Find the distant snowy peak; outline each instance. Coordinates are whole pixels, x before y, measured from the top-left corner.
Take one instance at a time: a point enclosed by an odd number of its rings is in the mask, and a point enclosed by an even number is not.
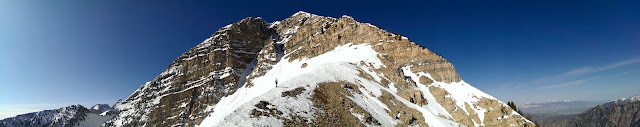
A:
[[[0,120],[0,127],[19,127],[42,126],[58,127],[67,126],[99,126],[106,121],[114,117],[107,113],[111,112],[111,106],[104,104],[98,104],[89,109],[81,105],[77,104],[66,107],[61,108],[52,110],[47,110],[36,112],[24,114]],[[104,115],[99,114],[104,112]]]
[[[631,96],[633,97],[622,98],[614,100],[613,100],[610,102],[606,104],[622,104],[626,103],[639,102],[640,100],[640,96]]]
[[[554,102],[575,102],[577,100],[563,100],[561,101],[551,101]]]
[[[108,111],[112,109],[112,107],[107,104],[97,104],[93,106],[89,109],[96,112],[102,113],[106,111]]]
[[[640,109],[640,96],[631,96],[633,97],[622,98],[611,101],[594,107],[571,118],[560,119],[547,121],[542,121],[542,126],[555,127],[640,127],[640,121],[639,117]]]
[[[0,121],[0,127],[4,127],[19,126],[17,127],[26,126],[70,126],[75,124],[83,119],[90,111],[86,108],[80,105],[72,105],[70,106],[53,110],[47,110],[25,114],[19,115],[15,117],[7,118]]]

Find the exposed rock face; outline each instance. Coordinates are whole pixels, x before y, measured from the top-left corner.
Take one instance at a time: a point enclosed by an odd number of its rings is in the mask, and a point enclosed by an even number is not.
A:
[[[547,127],[597,127],[636,127],[640,126],[640,96],[634,96],[636,97],[618,99],[611,102],[599,105],[580,114],[572,118],[555,120],[548,120],[539,122],[541,125]]]
[[[172,63],[170,67],[153,80],[143,85],[137,90],[126,100],[119,103],[114,107],[121,111],[117,117],[105,124],[109,126],[194,126],[201,122],[211,111],[206,107],[216,104],[220,98],[232,93],[246,81],[245,77],[250,73],[246,72],[253,68],[256,57],[263,47],[266,40],[270,40],[271,32],[267,27],[267,23],[259,18],[246,18],[238,22],[220,29],[210,37],[203,42],[183,54]]]
[[[508,108],[505,104],[463,82],[449,61],[402,36],[388,32],[368,23],[361,23],[348,16],[337,18],[319,16],[303,12],[299,12],[284,20],[268,24],[259,18],[247,18],[219,30],[203,42],[185,53],[177,59],[163,72],[153,80],[144,84],[127,99],[118,103],[114,108],[120,111],[115,118],[107,122],[106,126],[292,126],[308,125],[331,126],[407,126],[411,125],[422,126],[532,126],[532,123]]]

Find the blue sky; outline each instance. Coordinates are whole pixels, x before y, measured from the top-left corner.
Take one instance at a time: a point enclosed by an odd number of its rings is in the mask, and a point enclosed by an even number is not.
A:
[[[169,65],[180,54],[199,43],[220,28],[246,17],[262,17],[269,22],[283,19],[300,10],[324,16],[339,17],[343,15],[349,15],[361,21],[371,23],[389,31],[397,32],[426,47],[451,61],[465,81],[503,101],[515,101],[519,103],[528,103],[561,100],[608,100],[640,94],[640,17],[640,1],[431,1],[415,2],[381,1],[358,2],[352,1],[320,1],[316,2],[300,1],[287,2],[283,1],[188,2],[156,1],[73,1],[69,0],[53,1],[12,1],[0,0],[0,116],[45,109],[51,109],[79,103],[88,106],[98,103],[113,104],[116,100],[125,98],[146,81],[151,80]]]

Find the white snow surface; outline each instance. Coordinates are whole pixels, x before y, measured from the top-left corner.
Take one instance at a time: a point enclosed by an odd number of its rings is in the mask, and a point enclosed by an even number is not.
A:
[[[252,108],[254,103],[263,100],[277,104],[276,108],[286,108],[285,103],[276,103],[280,97],[282,92],[294,89],[300,87],[305,87],[305,89],[310,90],[314,89],[317,84],[326,82],[341,81],[350,82],[356,84],[362,84],[360,83],[367,80],[358,76],[359,73],[357,65],[363,62],[374,67],[380,67],[384,66],[377,57],[378,53],[373,50],[370,45],[366,44],[356,45],[347,44],[345,45],[336,47],[334,50],[312,58],[306,58],[302,60],[295,60],[291,62],[287,59],[281,60],[270,70],[262,76],[250,81],[254,84],[252,87],[243,87],[239,89],[233,94],[223,98],[213,107],[214,112],[201,123],[200,126],[213,126],[218,125],[222,126],[226,124],[236,125],[246,119],[236,119],[226,118],[229,114],[234,113],[234,116],[240,116],[249,117],[248,113],[244,113],[238,108]],[[310,113],[307,117],[312,117],[311,114],[313,113],[311,101],[301,101],[311,96],[309,90],[307,94],[299,95],[304,97],[297,98],[298,102],[292,101],[288,103],[296,103],[293,109],[304,112]],[[373,94],[379,96],[381,92],[373,90]],[[301,68],[303,63],[307,63],[307,67]],[[276,88],[275,80],[278,80],[278,87]],[[257,121],[250,124],[260,124]],[[393,125],[393,121],[386,125]],[[300,109],[308,106],[309,109]],[[282,123],[280,122],[267,122],[270,123]],[[254,102],[247,105],[244,105],[249,102]],[[289,111],[288,110],[279,110],[281,111]]]
[[[107,121],[116,116],[114,115],[108,115],[102,116],[97,114],[89,113],[88,113],[84,121],[79,122],[76,126],[79,127],[98,127],[100,126]]]
[[[308,13],[303,11],[299,11],[294,14],[292,15],[295,16],[301,14],[306,17],[310,17],[315,14]]]

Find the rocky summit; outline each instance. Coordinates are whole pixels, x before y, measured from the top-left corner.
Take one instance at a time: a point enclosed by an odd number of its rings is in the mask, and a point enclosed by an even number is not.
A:
[[[269,23],[260,18],[246,18],[222,28],[201,43],[187,51],[172,62],[166,70],[152,80],[144,84],[126,99],[118,102],[114,107],[115,117],[102,126],[304,126],[308,125],[323,126],[527,126],[534,125],[502,102],[464,82],[459,76],[451,63],[439,55],[399,34],[388,32],[372,24],[360,22],[349,16],[337,18],[320,16],[304,12],[299,12],[283,20]]]

